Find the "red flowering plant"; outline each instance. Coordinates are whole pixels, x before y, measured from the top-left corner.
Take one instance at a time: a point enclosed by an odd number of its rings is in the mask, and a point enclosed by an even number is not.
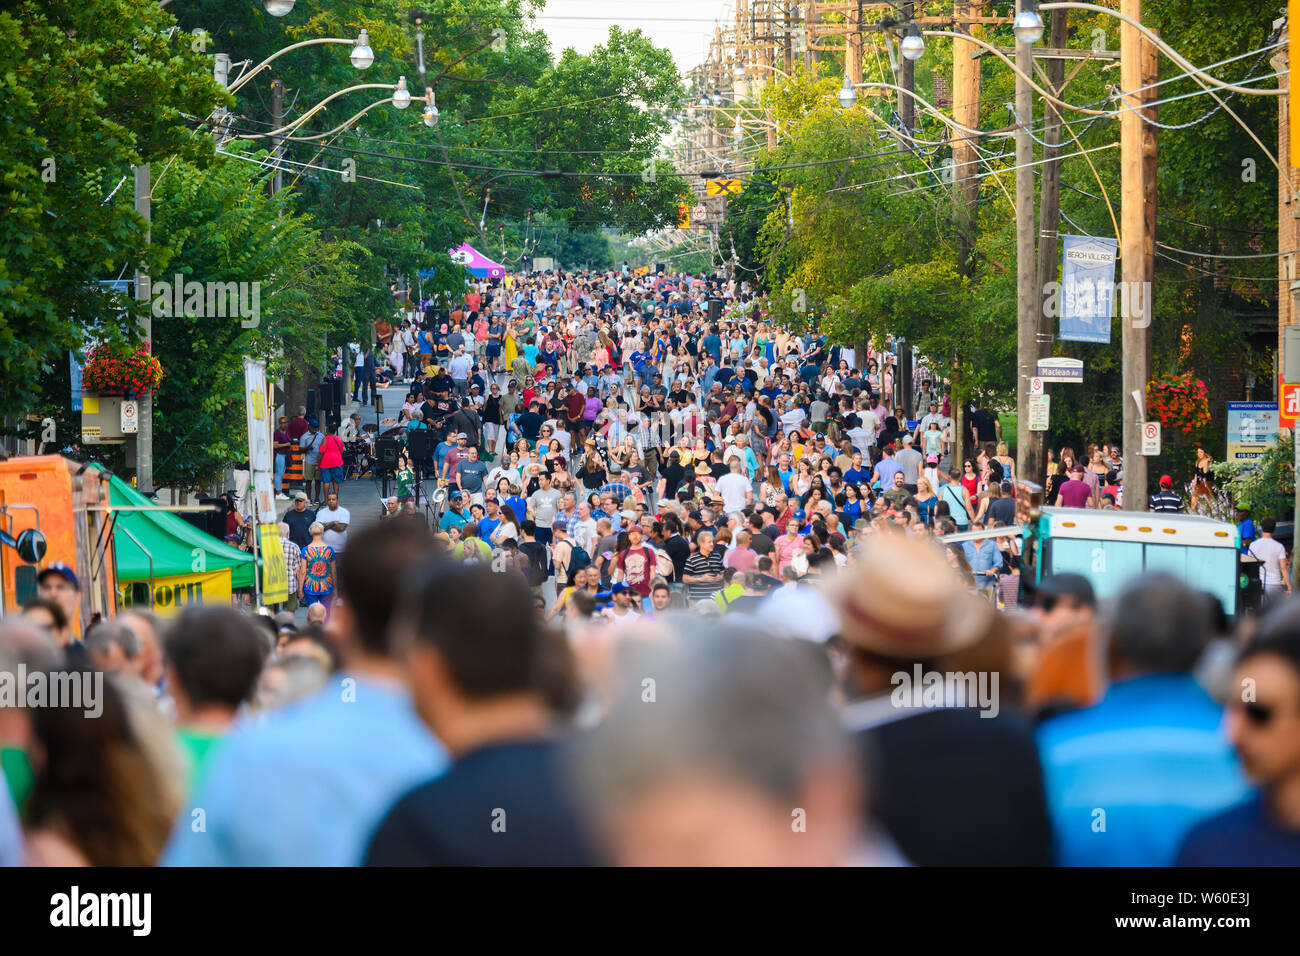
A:
[[[82,388],[84,392],[106,395],[130,395],[139,396],[157,389],[164,377],[165,373],[160,361],[151,354],[149,344],[142,344],[126,354],[115,352],[103,345],[90,347],[82,374]]]
[[[1175,435],[1191,433],[1205,428],[1211,421],[1207,391],[1204,381],[1196,378],[1190,372],[1179,375],[1167,375],[1158,377],[1149,382],[1146,389],[1147,412],[1149,417],[1160,422],[1164,431]]]

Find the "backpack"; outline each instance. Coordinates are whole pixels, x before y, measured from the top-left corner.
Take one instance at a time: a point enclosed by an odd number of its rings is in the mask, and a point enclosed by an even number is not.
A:
[[[568,575],[570,582],[577,572],[589,566],[591,562],[591,558],[587,551],[575,543],[570,542],[571,550],[571,554],[568,566]]]
[[[538,586],[544,583],[549,576],[549,571],[546,546],[535,542],[525,542],[520,545],[520,553],[526,556],[528,561],[526,576],[529,585]]]

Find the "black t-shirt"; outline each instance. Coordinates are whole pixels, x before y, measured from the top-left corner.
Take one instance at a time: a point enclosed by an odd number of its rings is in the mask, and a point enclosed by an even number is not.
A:
[[[992,414],[985,409],[976,409],[971,416],[971,426],[975,429],[979,442],[992,442],[996,440],[996,420]]]
[[[687,469],[679,463],[674,463],[660,469],[661,475],[665,481],[664,497],[669,498],[674,497],[684,478],[687,473]]]
[[[282,519],[289,527],[289,540],[301,547],[305,547],[311,544],[311,535],[308,529],[316,519],[316,512],[309,508],[299,513],[295,508],[290,508],[284,515]]]
[[[995,500],[988,506],[987,513],[988,519],[996,524],[1010,525],[1014,523],[1016,500],[1011,497],[1003,497]]]
[[[407,793],[388,813],[370,842],[365,861],[367,866],[587,866],[601,863],[579,823],[578,812],[565,786],[563,744],[552,741],[515,741],[482,746],[458,759],[444,775]]]
[[[774,541],[764,533],[760,532],[751,532],[751,547],[759,556],[770,555],[774,552]]]
[[[530,410],[522,413],[518,418],[516,423],[522,435],[527,439],[533,442],[537,439],[540,429],[545,420],[542,416]]]
[[[681,535],[674,535],[664,540],[663,549],[673,561],[674,569],[673,582],[681,582],[686,562],[690,556],[690,545]]]

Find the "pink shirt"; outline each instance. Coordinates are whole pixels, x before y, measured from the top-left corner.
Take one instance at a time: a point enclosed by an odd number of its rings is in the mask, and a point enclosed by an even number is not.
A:
[[[758,555],[753,549],[736,547],[731,550],[724,560],[724,566],[732,568],[743,573],[754,569]]]
[[[789,540],[786,535],[782,534],[773,542],[778,562],[777,571],[778,575],[790,564],[794,556],[802,550],[803,536],[796,535],[793,540]]]

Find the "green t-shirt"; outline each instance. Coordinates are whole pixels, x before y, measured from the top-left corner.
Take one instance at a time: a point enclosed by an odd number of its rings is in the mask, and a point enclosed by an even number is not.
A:
[[[195,792],[202,782],[212,755],[225,735],[215,731],[206,731],[189,728],[179,728],[176,732],[178,745],[188,759],[189,767],[188,789],[191,793]]]
[[[16,747],[2,747],[0,751],[0,762],[13,802],[20,812],[34,784],[34,774],[28,757],[25,751]]]

